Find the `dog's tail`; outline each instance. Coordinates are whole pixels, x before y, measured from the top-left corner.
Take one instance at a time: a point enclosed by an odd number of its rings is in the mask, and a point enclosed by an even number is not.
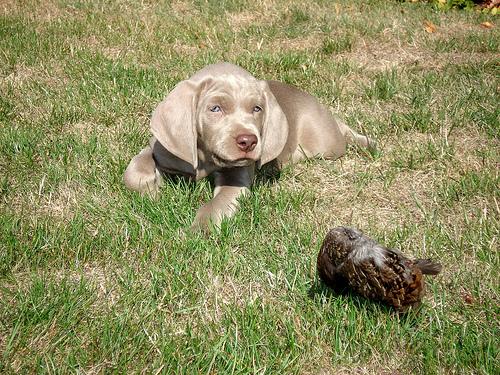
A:
[[[376,141],[369,137],[358,133],[352,129],[342,121],[340,119],[336,118],[340,129],[347,143],[357,145],[366,148],[371,152],[377,151],[377,146]]]

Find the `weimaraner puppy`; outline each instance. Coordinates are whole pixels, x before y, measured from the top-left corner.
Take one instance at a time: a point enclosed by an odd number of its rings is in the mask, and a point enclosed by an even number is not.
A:
[[[219,225],[223,217],[231,217],[238,207],[238,198],[247,193],[253,180],[255,166],[259,167],[272,161],[280,166],[309,157],[337,158],[345,154],[347,142],[367,147],[374,145],[370,139],[357,133],[336,118],[312,96],[284,83],[258,80],[245,70],[229,63],[218,63],[204,68],[187,80],[181,81],[157,107],[153,113],[150,125],[153,136],[149,145],[131,160],[125,172],[124,181],[127,187],[143,194],[148,193],[154,196],[158,192],[164,174],[174,174],[183,175],[196,181],[213,174],[215,186],[213,199],[199,209],[193,224],[193,228],[206,229],[211,221],[215,225]]]

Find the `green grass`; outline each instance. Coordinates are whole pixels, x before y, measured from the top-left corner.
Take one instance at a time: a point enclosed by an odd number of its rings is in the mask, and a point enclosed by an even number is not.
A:
[[[32,0],[22,2],[8,1],[0,9],[0,373],[71,372],[372,374],[389,373],[447,374],[452,373],[499,374],[499,193],[498,20],[483,13],[452,10],[440,12],[430,4],[377,0],[367,2],[331,1],[299,2],[199,1],[171,2]],[[205,236],[187,232],[199,206],[211,198],[210,182],[195,184],[167,181],[157,201],[127,191],[121,180],[128,161],[148,142],[148,119],[154,107],[176,83],[207,64],[222,60],[235,62],[262,79],[278,79],[295,85],[315,95],[356,129],[376,137],[381,150],[373,156],[353,147],[338,161],[311,160],[285,169],[276,183],[260,178],[234,218],[223,222],[220,231]],[[442,275],[427,280],[428,291],[421,309],[402,317],[379,305],[353,295],[336,296],[316,279],[315,258],[327,229],[339,225],[355,225],[381,242],[417,257],[431,257],[444,263]],[[438,27],[431,35],[423,27],[427,19]],[[495,22],[494,29],[482,29],[480,22]]]

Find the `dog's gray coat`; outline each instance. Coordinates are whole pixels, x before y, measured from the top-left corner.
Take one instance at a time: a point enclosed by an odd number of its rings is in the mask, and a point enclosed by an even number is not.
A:
[[[337,158],[345,154],[347,142],[367,147],[373,146],[370,139],[357,133],[336,118],[312,96],[296,88],[279,82],[258,80],[245,70],[229,63],[220,63],[205,67],[187,80],[180,82],[156,108],[151,119],[152,138],[150,144],[131,160],[125,172],[124,181],[127,187],[142,193],[156,194],[161,184],[163,174],[179,174],[198,180],[213,173],[215,185],[214,198],[198,210],[193,226],[205,229],[210,221],[218,225],[224,216],[229,217],[236,211],[239,197],[247,192],[252,182],[255,168],[272,161],[280,166],[309,157]],[[239,141],[243,137],[254,140],[251,147]]]

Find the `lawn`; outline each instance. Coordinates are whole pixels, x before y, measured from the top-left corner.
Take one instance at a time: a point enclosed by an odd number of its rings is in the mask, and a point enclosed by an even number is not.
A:
[[[0,373],[115,373],[422,374],[499,374],[499,274],[500,66],[498,18],[483,13],[461,10],[438,11],[431,4],[385,0],[356,1],[200,0],[167,2],[119,0],[3,0],[0,11]],[[209,235],[190,233],[188,229],[199,206],[211,198],[209,180],[195,185],[179,181],[166,182],[157,201],[126,190],[121,180],[128,161],[148,142],[148,120],[154,107],[176,84],[207,64],[223,60],[237,63],[259,78],[285,81],[313,94],[354,128],[377,139],[380,150],[373,155],[353,146],[339,161],[311,160],[284,169],[278,181],[259,178],[238,214]],[[335,295],[316,279],[316,257],[327,229],[340,225],[357,226],[370,236],[413,257],[430,257],[443,263],[443,273],[427,280],[428,289],[421,309],[401,316],[385,307],[353,295]]]

